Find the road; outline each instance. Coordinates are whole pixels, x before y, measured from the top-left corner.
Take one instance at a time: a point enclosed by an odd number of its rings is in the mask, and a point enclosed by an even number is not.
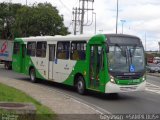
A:
[[[154,113],[159,114],[160,112],[160,78],[149,76],[147,76],[147,82],[148,82],[147,86],[146,91],[142,92],[122,93],[120,93],[116,96],[113,96],[101,94],[93,92],[88,92],[87,95],[80,95],[75,92],[75,91],[76,90],[71,87],[65,86],[63,85],[50,82],[46,82],[36,83],[37,84],[41,85],[41,86],[56,90],[59,92],[63,93],[61,94],[66,94],[72,97],[77,100],[93,107],[96,109],[97,109],[103,113],[122,114],[137,113],[141,113],[141,114],[145,113],[149,114]],[[30,82],[29,79],[29,77],[15,72],[6,70],[1,67],[0,70],[0,76],[17,79],[18,80],[22,80]],[[34,83],[29,83],[32,84]]]

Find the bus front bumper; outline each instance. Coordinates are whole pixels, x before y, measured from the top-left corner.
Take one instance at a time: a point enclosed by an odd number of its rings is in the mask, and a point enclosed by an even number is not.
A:
[[[145,91],[146,81],[143,82],[137,85],[119,85],[109,82],[106,84],[105,89],[105,93],[113,93],[128,92],[141,91]]]

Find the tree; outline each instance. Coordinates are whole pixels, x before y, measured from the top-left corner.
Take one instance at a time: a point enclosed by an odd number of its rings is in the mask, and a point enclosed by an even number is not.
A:
[[[1,38],[10,39],[8,38],[13,38],[13,35],[11,30],[12,30],[14,22],[15,22],[15,16],[17,11],[21,6],[21,4],[15,4],[5,3],[1,3],[0,6],[0,32]]]
[[[24,6],[19,10],[18,11],[16,17],[16,21],[15,26],[16,30],[14,30],[18,33],[21,33],[17,36],[31,36],[48,35],[65,35],[69,33],[67,28],[64,26],[63,19],[58,13],[58,10],[50,4],[49,3],[45,3],[43,4],[41,3],[35,6],[30,7],[26,6]]]
[[[55,6],[54,8],[51,4],[47,3],[40,3],[36,5],[35,4],[32,6],[27,6],[19,4],[1,3],[0,4],[0,32],[1,36],[5,36],[6,39],[9,38],[34,36],[47,35],[64,35],[69,34],[68,29],[64,24],[63,22],[63,18],[60,14],[59,16],[59,12]]]

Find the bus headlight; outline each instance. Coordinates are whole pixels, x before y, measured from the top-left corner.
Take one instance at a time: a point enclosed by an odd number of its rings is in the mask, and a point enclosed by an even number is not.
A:
[[[110,76],[110,82],[115,83],[114,77],[111,75]]]

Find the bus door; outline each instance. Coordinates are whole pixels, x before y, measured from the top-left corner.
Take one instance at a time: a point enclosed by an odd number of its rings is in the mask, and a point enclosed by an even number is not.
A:
[[[51,80],[55,79],[53,77],[54,60],[55,60],[55,44],[49,44],[49,62],[48,66],[49,64],[48,69],[48,78]]]
[[[100,82],[100,78],[101,66],[103,61],[102,60],[102,52],[103,54],[102,46],[95,45],[91,45],[90,50],[90,70],[89,74],[90,78],[90,87],[94,89],[99,89]]]
[[[21,64],[21,46],[20,42],[14,42],[14,45],[12,58],[13,63],[12,61],[12,66],[13,70],[17,72],[21,72],[21,66],[20,68]]]
[[[25,71],[25,63],[26,51],[26,45],[25,44],[21,44],[22,48],[22,53],[21,66],[21,72],[24,73]]]

